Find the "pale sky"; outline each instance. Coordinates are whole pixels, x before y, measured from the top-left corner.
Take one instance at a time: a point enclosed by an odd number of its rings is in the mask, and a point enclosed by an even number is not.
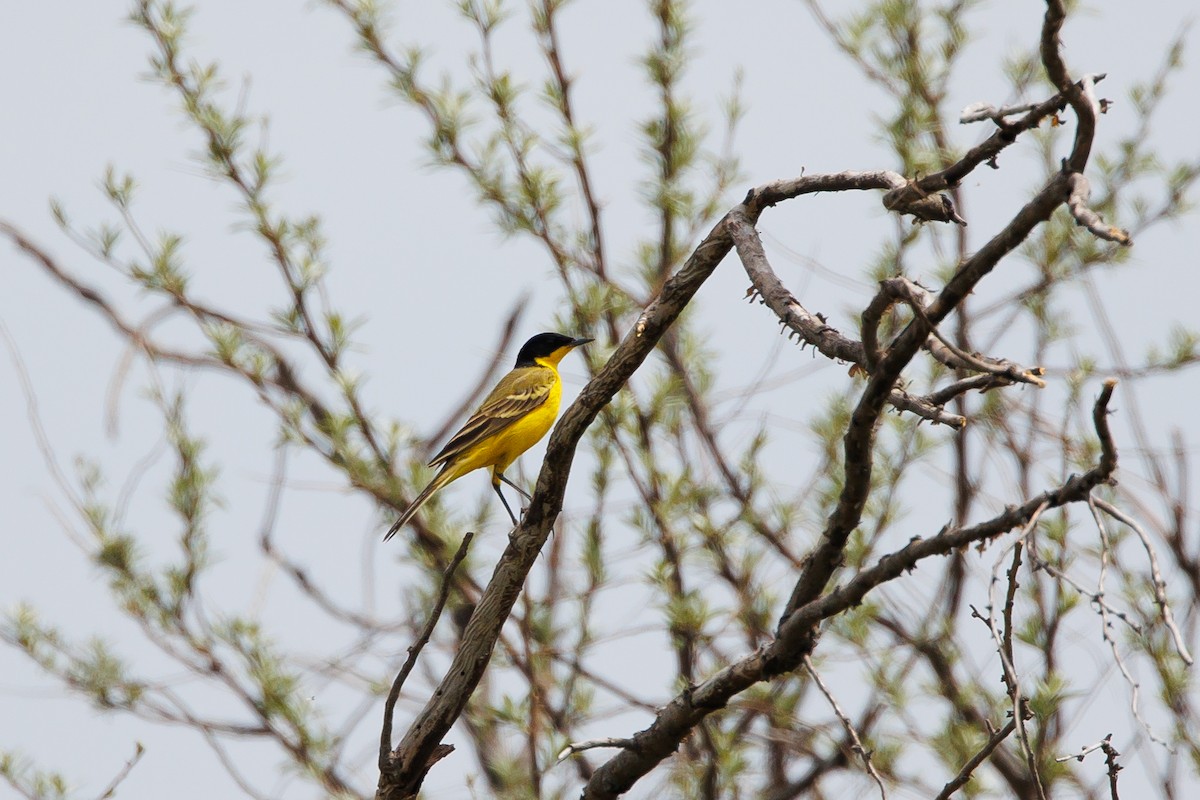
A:
[[[244,81],[247,109],[270,117],[269,142],[286,164],[275,196],[289,212],[321,214],[334,268],[328,283],[335,305],[363,319],[354,364],[371,377],[364,390],[371,409],[427,432],[462,389],[454,380],[415,394],[406,375],[454,364],[473,380],[490,353],[500,322],[523,292],[533,298],[517,340],[550,326],[558,291],[543,253],[523,242],[502,241],[459,177],[427,168],[422,121],[388,95],[382,73],[352,49],[352,33],[342,17],[309,0],[203,0],[192,22],[191,55],[220,62],[228,80]],[[235,308],[256,309],[277,283],[252,235],[234,229],[234,199],[226,187],[203,178],[191,155],[200,146],[165,90],[145,80],[149,40],[124,19],[129,2],[8,3],[0,11],[0,217],[18,226],[76,273],[120,299],[136,318],[153,309],[62,236],[49,214],[49,197],[59,198],[76,225],[87,228],[114,217],[97,186],[109,163],[139,179],[136,211],[145,230],[185,233],[187,262],[199,294]],[[896,167],[876,138],[871,121],[891,109],[825,41],[798,0],[736,3],[698,2],[697,54],[687,81],[701,114],[711,119],[736,67],[744,68],[747,115],[736,141],[745,177],[727,199],[730,206],[752,185],[796,174]],[[6,244],[0,251],[0,320],[26,365],[49,441],[69,476],[78,455],[103,465],[110,497],[160,435],[159,419],[143,396],[148,374],[140,366],[120,380],[121,342],[102,321]],[[234,797],[231,783],[195,734],[92,712],[33,669],[22,654],[0,648],[0,749],[18,749],[44,767],[62,770],[85,797],[97,794],[142,741],[149,751],[120,790],[123,797],[164,797],[185,757],[194,781],[174,797]],[[77,527],[38,450],[8,348],[0,357],[0,504],[5,518],[0,566],[0,610],[26,599],[71,636],[134,636],[109,608],[105,586],[64,532],[63,519]],[[652,106],[634,59],[650,34],[642,5],[625,1],[573,5],[563,16],[568,67],[577,75],[581,116],[597,127],[597,172],[616,261],[627,265],[648,217],[638,198],[637,120]],[[190,418],[221,466],[223,507],[213,524],[223,607],[260,611],[265,623],[303,651],[306,628],[271,591],[276,576],[238,567],[237,551],[253,547],[268,489],[274,428],[268,416],[223,379],[192,375]],[[862,271],[892,226],[875,195],[819,196],[766,212],[761,226],[782,279],[847,333],[870,290]],[[1128,87],[1149,79],[1193,3],[1150,0],[1141,3],[1091,2],[1064,33],[1066,60],[1074,72],[1108,72],[1099,94],[1119,101],[1101,123],[1097,150],[1136,128]],[[1195,298],[1200,295],[1200,228],[1194,215],[1137,240],[1129,268],[1098,271],[1095,281],[1117,319],[1130,358],[1164,339],[1175,321],[1196,326]],[[301,458],[294,466],[280,534],[301,558],[323,564],[323,581],[358,596],[364,546],[380,531],[378,510],[344,494],[322,466]],[[701,308],[712,317],[722,387],[743,386],[765,366],[783,374],[812,362],[810,353],[778,346],[777,325],[764,308],[744,304],[746,277],[731,259],[700,293]],[[1033,0],[1014,0],[976,13],[983,37],[951,94],[949,107],[1007,100],[998,56],[1036,42],[1043,5]],[[999,173],[980,169],[963,185],[975,247],[1006,220],[1034,179],[1032,145],[1004,154]],[[1193,405],[1200,383],[1195,373],[1149,384],[1138,398],[1156,448],[1178,427],[1194,459],[1200,447]],[[1197,156],[1198,39],[1195,34],[1154,135],[1166,160]],[[419,30],[436,67],[462,68],[457,55],[473,41],[437,3],[401,3],[397,43]],[[153,473],[129,510],[128,525],[145,535],[169,520]],[[501,56],[525,75],[540,75],[540,61],[515,38],[503,42]],[[814,278],[789,251],[850,277],[852,285]],[[1131,764],[1122,779],[1132,798],[1155,778]],[[647,721],[621,716],[596,735],[625,736]],[[583,367],[564,361],[568,401],[583,383]],[[990,132],[982,125],[952,130],[957,144],[971,145]],[[825,364],[822,393],[844,383],[844,368]],[[152,675],[161,657],[134,648],[126,652]],[[297,781],[280,782],[280,798],[316,796]],[[453,490],[471,504],[487,491],[483,480]],[[430,778],[452,797],[457,777],[435,768]],[[481,560],[504,543],[499,533],[478,545]],[[540,446],[522,460],[527,481],[536,473]],[[786,408],[799,390],[794,383],[775,396]],[[360,785],[374,786],[373,760],[367,757]],[[995,286],[1013,286],[1017,279],[998,273]],[[274,775],[274,753],[257,775]]]

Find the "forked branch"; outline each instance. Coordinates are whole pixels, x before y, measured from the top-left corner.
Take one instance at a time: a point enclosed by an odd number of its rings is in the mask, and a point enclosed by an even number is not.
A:
[[[774,641],[726,667],[707,680],[678,695],[658,712],[652,725],[631,737],[632,743],[595,771],[582,796],[588,800],[610,800],[629,790],[644,775],[677,750],[681,741],[708,715],[725,707],[733,697],[756,683],[796,669],[815,644],[817,625],[863,602],[864,598],[874,589],[916,568],[921,562],[935,555],[945,555],[971,544],[985,541],[1026,525],[1042,510],[1085,501],[1093,488],[1111,480],[1117,457],[1107,423],[1107,415],[1115,381],[1107,381],[1095,404],[1093,416],[1102,452],[1094,468],[1003,512],[990,520],[968,527],[946,527],[929,539],[916,538],[899,550],[884,556],[837,588],[795,609],[779,626]]]

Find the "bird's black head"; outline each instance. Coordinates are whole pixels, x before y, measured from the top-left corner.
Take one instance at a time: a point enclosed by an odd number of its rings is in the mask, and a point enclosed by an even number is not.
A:
[[[515,366],[520,367],[537,365],[538,360],[548,361],[552,364],[556,364],[569,350],[594,340],[587,338],[574,338],[557,333],[546,332],[535,335],[523,345],[518,355]]]

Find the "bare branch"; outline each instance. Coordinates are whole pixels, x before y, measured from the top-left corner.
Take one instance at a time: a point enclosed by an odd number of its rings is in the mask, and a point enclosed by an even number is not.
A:
[[[867,771],[878,786],[882,800],[886,800],[887,794],[882,779],[875,768],[871,760],[871,753],[865,749],[858,734],[855,729],[853,723],[841,708],[836,699],[815,670],[810,656],[804,655],[803,662],[806,670],[810,675],[819,689],[831,706],[853,744],[854,751],[860,756]]]
[[[408,655],[393,683],[385,702],[384,717],[380,740],[379,767],[381,773],[379,792],[382,797],[389,797],[388,786],[392,783],[390,779],[395,761],[391,743],[394,709],[405,682],[424,647],[430,639],[448,599],[455,571],[464,559],[475,533],[468,531],[464,535],[459,547],[453,558],[444,570],[437,598],[426,622],[418,638],[408,649]],[[428,763],[427,768],[438,760],[434,759]]]
[[[1111,734],[1102,742],[1102,749],[1106,756],[1106,765],[1110,788],[1110,796],[1111,800],[1119,800],[1118,789],[1118,774],[1122,767],[1117,763],[1116,759],[1121,754],[1110,744]]]
[[[963,108],[958,119],[961,125],[990,119],[1003,127],[1007,125],[1006,118],[1018,114],[1035,111],[1049,103],[1060,111],[1066,104],[1065,96],[1061,93],[1046,101],[997,107],[985,102],[974,103]],[[1083,76],[1077,85],[1087,93],[1094,95],[1094,86],[1107,77],[1106,73],[1090,73]],[[1108,100],[1100,100],[1095,104],[1102,114],[1113,102]],[[1040,116],[1044,117],[1046,112],[1043,111]]]
[[[965,124],[987,120],[992,120],[998,123],[1003,123],[1006,117],[1034,110],[1040,104],[1034,103],[1017,104],[998,108],[991,104],[984,102],[979,102],[964,107],[960,113],[959,122]]]
[[[941,331],[937,326],[930,325],[931,336],[935,341],[928,344],[930,352],[939,362],[956,369],[976,371],[993,377],[1002,385],[1021,383],[1032,385],[1038,388],[1044,388],[1046,384],[1042,377],[1045,371],[1042,367],[1022,368],[1005,360],[989,359],[974,354],[968,353],[955,345]],[[913,308],[919,316],[924,316],[924,310]]]
[[[923,419],[929,420],[935,424],[943,424],[959,431],[967,425],[967,419],[960,415],[947,411],[938,403],[932,399],[933,395],[921,396],[912,395],[900,388],[895,388],[889,396],[888,402],[899,411],[907,411]]]
[[[1011,382],[999,376],[992,374],[983,374],[962,379],[930,393],[922,399],[935,406],[942,406],[957,397],[971,391],[985,392],[991,389],[1010,385]]]
[[[1129,233],[1123,229],[1105,224],[1102,218],[1086,205],[1090,195],[1090,184],[1082,173],[1073,173],[1069,178],[1070,191],[1067,202],[1068,209],[1078,224],[1099,238],[1126,246],[1131,246],[1133,241]]]
[[[145,753],[145,748],[139,741],[135,745],[135,752],[126,762],[122,768],[101,794],[97,796],[97,800],[108,800],[116,795],[116,790],[120,785],[128,776],[134,767]]]
[[[1016,726],[1015,720],[1011,719],[1003,727],[992,734],[982,748],[967,761],[954,778],[947,782],[934,800],[947,800],[960,788],[965,785],[975,771],[1008,736],[1012,733]]]
[[[956,369],[976,371],[1002,378],[1004,384],[1025,383],[1043,388],[1045,383],[1040,376],[1045,372],[1040,366],[1028,369],[1021,368],[1005,360],[989,359],[965,352],[950,341],[926,315],[925,310],[930,292],[904,276],[897,276],[880,281],[879,290],[862,314],[863,347],[868,369],[872,369],[880,356],[876,339],[882,315],[896,303],[902,303],[911,308],[915,316],[927,325],[931,337],[925,346],[939,362]]]
[[[573,755],[590,749],[603,748],[628,748],[636,746],[632,739],[607,737],[587,740],[574,743],[570,743],[558,753],[556,761],[560,762]]]
[[[1071,153],[1064,162],[1064,172],[1082,173],[1088,161],[1093,143],[1098,106],[1091,88],[1093,81],[1087,81],[1087,88],[1071,81],[1067,68],[1062,56],[1059,35],[1066,17],[1066,10],[1064,0],[1047,0],[1047,8],[1044,18],[1040,43],[1041,60],[1050,79],[1074,110],[1077,121],[1076,135]]]
[[[1189,666],[1195,662],[1176,623],[1167,598],[1166,587],[1158,561],[1157,555],[1149,536],[1142,526],[1129,516],[1113,505],[1097,497],[1092,500],[1098,508],[1134,530],[1147,553],[1150,565],[1155,598],[1163,618],[1164,623],[1170,632],[1177,651],[1181,659]]]
[[[1105,761],[1109,780],[1110,796],[1111,800],[1119,800],[1117,780],[1119,772],[1123,769],[1115,760],[1121,755],[1111,744],[1112,734],[1110,733],[1103,739],[1093,744],[1085,746],[1077,753],[1058,757],[1054,760],[1060,763],[1072,760],[1083,761],[1087,755],[1098,750],[1104,751],[1106,757]]]
[[[1103,749],[1105,743],[1111,741],[1111,733],[1105,739],[1086,746],[1082,747],[1079,752],[1056,757],[1055,761],[1059,763],[1064,763],[1068,761],[1074,760],[1082,762],[1086,756],[1095,751]]]
[[[1021,689],[1012,646],[1013,621],[1012,615],[1018,581],[1017,576],[1024,542],[1033,530],[1048,505],[1044,503],[1032,515],[1019,536],[996,560],[989,588],[989,600],[986,618],[972,607],[973,614],[985,622],[997,647],[1003,670],[1003,680],[1010,699],[1012,717],[1015,722],[1019,742],[1039,798],[1045,800],[1046,796],[1035,753],[1030,745],[1025,723],[1029,713]],[[999,573],[1009,549],[1013,552],[1012,562],[1008,572],[1007,590],[1003,610],[1004,627],[1001,633],[996,621],[996,602],[993,591],[999,582]]]

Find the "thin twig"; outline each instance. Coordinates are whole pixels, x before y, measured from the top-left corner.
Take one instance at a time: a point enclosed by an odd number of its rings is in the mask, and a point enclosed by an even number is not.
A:
[[[1004,680],[1011,700],[1013,718],[1021,748],[1041,800],[1046,798],[1035,756],[1031,747],[1024,723],[1027,708],[1022,696],[1012,650],[1012,608],[1015,596],[1017,571],[1020,561],[1020,550],[1026,537],[1031,533],[1048,504],[1044,501],[1032,515],[1019,536],[1009,547],[1014,553],[1012,565],[1008,574],[1009,579],[1004,610],[1005,629],[1002,635],[998,628],[995,615],[996,605],[994,592],[999,580],[999,572],[1007,557],[1007,550],[997,559],[989,589],[988,613],[986,619],[972,607],[973,613],[985,622],[991,633],[1001,659]]]
[[[1075,760],[1081,762],[1091,753],[1102,749],[1105,743],[1111,740],[1111,733],[1105,739],[1082,747],[1080,751],[1056,757],[1055,760],[1058,763],[1064,763],[1071,760]]]
[[[126,762],[122,768],[101,794],[97,796],[97,800],[107,800],[115,796],[116,791],[119,786],[127,777],[145,753],[145,748],[139,741],[135,745],[135,752]]]
[[[877,785],[883,800],[887,800],[887,793],[882,780],[871,760],[871,753],[865,749],[858,734],[855,729],[852,722],[841,708],[836,699],[824,683],[815,669],[810,656],[806,655],[803,659],[803,664],[820,691],[824,695],[852,741],[854,750],[860,757],[866,769]]]
[[[1167,598],[1165,580],[1163,579],[1156,552],[1148,534],[1139,523],[1112,504],[1097,497],[1094,501],[1097,507],[1135,531],[1148,555],[1154,589],[1154,594],[1165,624],[1171,634],[1177,651],[1181,659],[1189,666],[1195,662],[1176,623]]]
[[[1143,631],[1143,627],[1133,620],[1129,614],[1113,606],[1103,593],[1090,590],[1065,572],[1040,558],[1034,550],[1030,550],[1027,554],[1034,571],[1044,571],[1055,579],[1063,582],[1085,597],[1099,609],[1103,610],[1102,618],[1106,615],[1120,620],[1136,634],[1140,635]],[[1109,623],[1104,623],[1107,628]]]
[[[1121,652],[1116,639],[1111,632],[1111,626],[1108,620],[1109,610],[1104,602],[1099,602],[1099,610],[1102,622],[1102,638],[1109,647],[1115,664],[1126,682],[1130,687],[1130,709],[1135,719],[1152,741],[1163,746],[1170,752],[1174,752],[1173,746],[1155,733],[1148,721],[1141,715],[1140,696],[1140,684],[1133,676]],[[1096,596],[1102,600],[1104,593],[1104,582],[1106,575],[1109,550],[1109,542],[1106,525],[1100,514],[1099,499],[1094,493],[1088,497],[1088,504],[1098,528],[1102,546],[1101,555],[1101,567]]]
[[[1121,755],[1111,744],[1112,734],[1110,733],[1103,739],[1090,745],[1082,747],[1079,752],[1057,757],[1055,761],[1061,763],[1072,760],[1082,762],[1087,755],[1098,750],[1103,751],[1106,757],[1107,774],[1109,779],[1110,795],[1111,800],[1119,800],[1117,780],[1118,774],[1123,768],[1115,760]]]
[[[1153,739],[1158,740],[1140,715],[1138,705],[1138,685],[1134,682],[1121,654],[1116,640],[1110,633],[1111,628],[1107,606],[1103,601],[1111,549],[1107,528],[1096,504],[1097,498],[1093,492],[1088,499],[1089,509],[1097,526],[1101,544],[1100,566],[1097,582],[1096,596],[1099,600],[1098,604],[1102,627],[1102,638],[1110,646],[1113,657],[1126,680],[1130,683],[1132,690],[1132,712]]]
[[[966,762],[955,777],[945,784],[941,792],[936,796],[935,800],[946,800],[969,780],[975,769],[987,759],[1000,743],[1014,731],[1016,726],[1015,720],[1010,719],[1005,726],[992,734],[982,748]]]
[[[422,631],[418,638],[408,649],[408,655],[393,683],[385,703],[383,727],[381,733],[379,756],[379,770],[386,773],[390,769],[392,760],[392,748],[391,739],[394,709],[405,681],[415,664],[420,653],[429,640],[447,601],[451,587],[451,580],[456,570],[465,557],[475,533],[470,531],[465,534],[456,553],[443,572],[438,596]]]
[[[556,764],[561,762],[572,755],[586,750],[600,748],[635,748],[634,740],[627,738],[605,737],[570,743],[559,752],[556,758]]]

